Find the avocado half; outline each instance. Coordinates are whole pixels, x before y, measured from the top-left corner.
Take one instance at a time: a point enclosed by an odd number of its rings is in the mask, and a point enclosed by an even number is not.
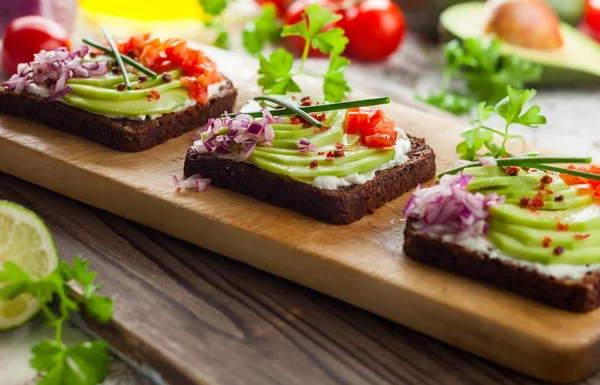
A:
[[[564,45],[558,49],[535,49],[523,47],[504,42],[502,50],[505,54],[513,54],[525,60],[542,65],[544,70],[542,77],[536,84],[553,85],[563,85],[600,84],[600,44],[566,23],[562,22],[560,26],[560,30]],[[440,16],[441,35],[445,36],[449,35],[462,40],[467,38],[483,36],[484,8],[485,3],[479,2],[468,2],[453,6],[445,10]]]

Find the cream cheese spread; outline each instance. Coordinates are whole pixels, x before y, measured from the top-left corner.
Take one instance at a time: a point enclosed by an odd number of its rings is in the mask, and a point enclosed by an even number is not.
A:
[[[409,158],[406,154],[410,151],[411,143],[406,134],[402,129],[395,127],[398,134],[394,148],[396,152],[394,158],[386,163],[366,173],[356,173],[342,177],[330,176],[321,176],[315,177],[311,184],[317,188],[329,190],[334,190],[339,188],[357,184],[363,184],[375,178],[376,172],[389,169],[407,163]]]

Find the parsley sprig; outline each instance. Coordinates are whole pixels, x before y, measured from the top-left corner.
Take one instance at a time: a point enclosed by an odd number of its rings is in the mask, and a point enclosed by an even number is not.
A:
[[[526,103],[535,96],[536,91],[532,89],[528,90],[516,90],[509,86],[506,87],[507,96],[492,107],[485,102],[479,102],[477,109],[476,118],[470,121],[472,126],[466,130],[460,135],[465,139],[457,145],[456,151],[464,160],[474,160],[481,156],[477,153],[485,146],[489,151],[485,156],[491,156],[496,157],[513,156],[506,150],[506,146],[509,139],[519,139],[523,136],[509,134],[509,126],[516,124],[534,128],[546,123],[546,118],[540,114],[541,108],[537,105],[533,105],[523,113]],[[490,117],[492,112],[504,120],[504,130],[502,131],[489,127],[485,123]],[[502,140],[500,147],[494,141],[494,135],[500,136]]]
[[[242,41],[245,48],[250,54],[257,55],[262,51],[266,44],[275,42],[279,39],[282,29],[282,25],[277,16],[277,9],[272,3],[268,3],[263,6],[261,14],[256,19],[250,20],[245,24],[242,35]]]
[[[229,34],[224,22],[222,15],[228,6],[229,0],[199,0],[203,11],[210,17],[204,24],[209,28],[211,28],[217,32],[217,36],[213,44],[218,47],[223,48],[228,48],[229,44]]]
[[[72,266],[62,260],[54,272],[43,278],[34,278],[13,262],[5,262],[0,273],[0,299],[12,299],[21,294],[27,293],[33,296],[40,302],[42,311],[48,325],[55,328],[55,338],[51,340],[43,340],[32,348],[31,366],[43,375],[37,385],[95,385],[102,382],[107,375],[109,362],[108,345],[105,341],[90,341],[68,347],[62,340],[63,328],[71,313],[79,311],[80,306],[84,307],[88,315],[101,323],[107,323],[112,315],[112,299],[95,294],[102,286],[95,283],[97,273],[89,270],[89,262],[75,256]],[[70,283],[76,283],[83,288],[81,296],[74,296]],[[55,311],[51,305],[54,300],[57,305]]]
[[[425,97],[417,95],[417,99],[442,109],[457,114],[467,113],[476,105],[477,101],[484,101],[490,104],[496,103],[505,96],[506,85],[518,89],[523,89],[526,83],[538,80],[542,74],[542,67],[522,59],[514,55],[505,55],[501,53],[502,42],[498,39],[480,38],[469,38],[461,42],[457,40],[452,40],[443,47],[446,64],[443,74],[441,91]],[[452,80],[464,80],[467,92],[451,91]]]
[[[259,54],[260,67],[258,72],[260,76],[259,83],[265,93],[272,94],[285,94],[289,92],[301,92],[301,88],[294,79],[298,75],[303,74],[306,61],[311,47],[329,55],[329,64],[327,72],[323,74],[306,74],[323,78],[323,88],[325,100],[335,102],[342,100],[344,96],[350,89],[344,76],[344,70],[349,64],[349,60],[341,56],[348,42],[348,38],[344,34],[343,29],[337,27],[324,30],[324,28],[340,20],[341,16],[326,9],[317,4],[313,4],[306,8],[301,21],[292,25],[285,25],[281,33],[281,37],[298,36],[305,39],[304,49],[298,69],[294,71],[294,59],[292,54],[281,48],[273,52],[269,57]]]

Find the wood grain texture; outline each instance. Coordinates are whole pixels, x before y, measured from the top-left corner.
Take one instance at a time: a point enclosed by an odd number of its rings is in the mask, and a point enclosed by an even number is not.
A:
[[[500,290],[410,261],[402,255],[403,227],[401,212],[406,196],[384,206],[374,214],[348,226],[333,226],[223,190],[213,189],[201,194],[174,192],[168,175],[180,172],[189,137],[182,137],[140,154],[117,153],[90,142],[20,119],[0,115],[0,170],[146,225],[338,298],[502,364],[544,379],[560,382],[577,380],[597,370],[600,364],[597,358],[600,347],[599,311],[583,315],[559,311]],[[204,343],[202,325],[206,309],[185,286],[207,272],[189,255],[183,268],[165,256],[167,262],[150,259],[161,248],[158,244],[142,250],[145,260],[109,256],[109,247],[103,243],[96,250],[106,256],[102,263],[122,268],[126,275],[120,277],[123,302],[116,307],[114,343],[144,348],[142,357],[178,383],[201,383],[204,379],[219,380],[205,373],[198,358],[211,352],[216,347]],[[386,108],[389,115],[410,134],[425,137],[436,152],[440,170],[454,162],[454,148],[461,126],[399,105],[391,105]],[[210,50],[222,69],[240,88],[241,100],[257,91],[245,84],[255,84],[255,63],[242,56]],[[223,318],[223,326],[215,331],[233,340],[246,338],[235,318]],[[154,303],[143,308],[133,305],[128,293],[150,293]],[[280,350],[254,351],[246,353],[274,357]],[[190,319],[177,318],[175,310],[187,313]],[[189,335],[197,336],[196,344],[189,346]],[[233,357],[229,362],[232,371],[239,363]],[[99,241],[89,237],[84,241],[94,245]],[[357,375],[354,380],[368,382],[368,378]],[[156,309],[164,310],[158,318],[152,315]],[[241,354],[243,347],[227,346]],[[139,234],[127,240],[134,245]],[[83,226],[79,217],[71,220]],[[279,373],[266,371],[276,379]],[[238,301],[240,294],[231,295]]]
[[[189,360],[197,370],[193,379],[167,370],[164,377],[177,385],[195,384],[226,385],[233,384],[367,384],[426,385],[533,385],[542,383],[486,361],[337,300],[231,260],[103,211],[74,201],[28,183],[0,173],[0,198],[18,202],[38,212],[48,224],[56,239],[60,255],[68,260],[78,253],[88,258],[104,284],[103,293],[116,298],[117,321],[101,331],[118,347],[125,348],[144,363],[152,363],[157,357],[143,345],[134,345],[121,325],[130,323],[140,330],[159,327],[156,343],[183,356],[194,354]],[[579,385],[599,385],[600,375],[584,381]]]

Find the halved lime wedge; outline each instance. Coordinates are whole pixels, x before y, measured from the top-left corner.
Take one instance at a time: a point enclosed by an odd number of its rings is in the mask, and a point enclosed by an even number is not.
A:
[[[31,275],[35,277],[42,277],[51,273],[58,264],[58,257],[54,242],[48,229],[40,218],[33,212],[19,205],[6,201],[0,200],[0,270],[4,263],[10,261],[14,262]],[[39,312],[40,306],[37,300],[32,296],[25,293],[11,300],[0,300],[0,331],[18,327],[32,318]]]

